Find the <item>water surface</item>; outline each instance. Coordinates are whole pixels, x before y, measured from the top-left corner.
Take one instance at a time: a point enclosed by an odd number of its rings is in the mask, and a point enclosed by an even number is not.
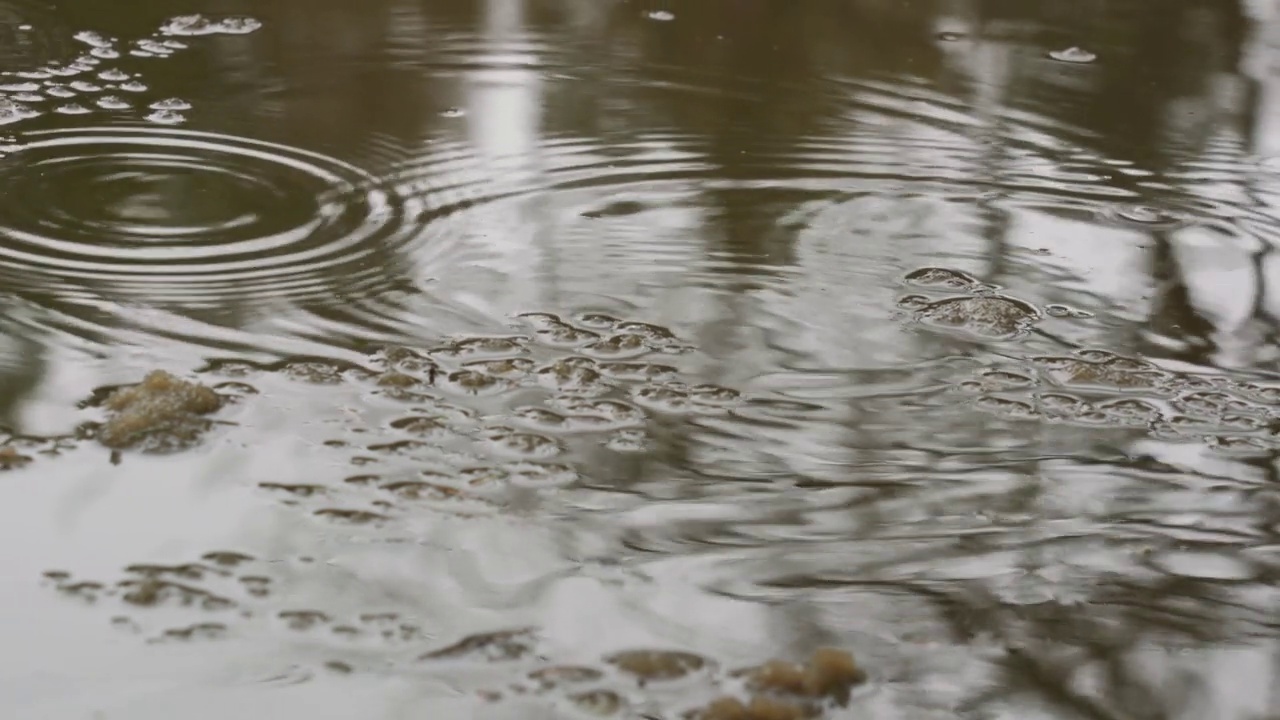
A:
[[[1280,119],[1274,70],[1280,19],[1267,2],[1172,1],[583,0],[58,2],[0,0],[0,30],[0,536],[3,540],[0,707],[10,718],[684,717],[718,697],[745,693],[735,669],[834,648],[851,653],[868,676],[847,701],[817,708],[830,718],[1280,718],[1278,617],[1280,396],[1276,244],[1280,239]],[[148,440],[114,442],[110,391],[158,369],[220,393],[216,412],[173,420]]]

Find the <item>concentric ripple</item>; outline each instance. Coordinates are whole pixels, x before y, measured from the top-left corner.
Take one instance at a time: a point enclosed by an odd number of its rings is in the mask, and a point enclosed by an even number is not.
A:
[[[0,202],[4,218],[0,223],[0,273],[16,286],[75,295],[88,290],[143,301],[199,306],[223,304],[251,298],[306,300],[365,290],[379,284],[385,256],[406,226],[398,203],[384,192],[368,190],[374,184],[364,171],[334,158],[273,143],[203,132],[174,129],[112,127],[29,132],[0,168],[7,190]]]

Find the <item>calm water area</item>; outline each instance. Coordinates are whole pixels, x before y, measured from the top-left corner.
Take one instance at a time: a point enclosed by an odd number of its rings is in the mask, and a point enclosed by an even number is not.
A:
[[[1280,720],[1280,2],[1253,0],[0,0],[0,717],[15,720],[409,719],[830,720]]]

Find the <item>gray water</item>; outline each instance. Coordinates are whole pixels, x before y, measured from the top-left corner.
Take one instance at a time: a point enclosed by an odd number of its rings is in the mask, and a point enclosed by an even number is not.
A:
[[[7,718],[686,718],[723,696],[751,698],[738,668],[805,659],[820,647],[851,654],[866,675],[850,696],[804,705],[816,718],[1261,720],[1280,717],[1280,492],[1280,301],[1275,249],[1280,241],[1280,5],[1226,0],[669,0],[307,0],[135,2],[0,0],[0,528],[0,714]],[[114,391],[158,371],[143,389],[169,388],[135,408]]]

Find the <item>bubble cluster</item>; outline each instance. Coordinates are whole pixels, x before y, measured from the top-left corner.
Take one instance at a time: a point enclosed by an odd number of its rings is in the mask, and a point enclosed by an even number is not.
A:
[[[819,648],[806,663],[773,659],[756,666],[728,669],[708,656],[676,649],[639,648],[607,654],[590,664],[567,664],[544,661],[523,672],[523,677],[502,688],[480,688],[475,695],[490,703],[499,703],[508,698],[540,698],[552,704],[596,717],[628,717],[640,707],[664,707],[672,713],[666,716],[700,720],[798,720],[833,716],[849,705],[855,690],[866,684],[868,677],[849,652],[834,648]],[[525,628],[467,637],[423,659],[517,664],[527,668],[525,661],[540,651],[536,629]]]
[[[1096,348],[1086,348],[1063,355],[1010,356],[1008,362],[981,368],[954,380],[954,388],[975,410],[1007,420],[1077,425],[1086,428],[1125,428],[1170,441],[1198,442],[1224,452],[1256,452],[1275,448],[1280,413],[1273,410],[1280,389],[1223,378],[1170,372],[1146,360]],[[912,311],[920,322],[938,324],[993,338],[1016,338],[1038,319],[1037,308],[1023,301],[996,296],[998,288],[983,285],[970,275],[946,268],[923,268],[907,274],[903,282],[912,286],[970,294],[935,301],[919,295],[900,296],[899,307]],[[1085,318],[1092,315],[1063,305],[1047,305],[1045,314],[1059,318]],[[657,395],[669,403],[669,395]]]
[[[899,308],[908,312],[915,321],[925,326],[956,331],[992,340],[1013,340],[1022,337],[1044,317],[1041,311],[1029,302],[1013,297],[998,294],[999,287],[983,283],[965,272],[939,267],[926,267],[908,273],[902,280],[906,285],[943,292],[964,294],[935,298],[918,294],[911,294],[900,297],[896,303]]]
[[[163,23],[159,30],[159,35],[174,37],[217,35],[242,35],[254,32],[262,27],[261,21],[247,16],[233,16],[215,17],[199,14],[188,14],[174,17]]]
[[[144,93],[150,88],[140,74],[127,72],[118,67],[105,67],[104,63],[118,60],[126,56],[132,58],[164,58],[188,47],[186,43],[173,37],[224,34],[246,34],[260,28],[261,22],[247,17],[228,17],[213,19],[198,14],[170,19],[152,36],[125,42],[92,30],[83,30],[73,34],[72,39],[83,51],[69,59],[52,60],[28,69],[4,71],[3,75],[13,80],[0,86],[0,124],[12,123],[36,117],[47,111],[64,115],[86,115],[102,111],[116,115],[134,110],[134,105],[120,98],[119,93]],[[177,125],[187,122],[185,112],[192,108],[191,103],[176,97],[152,101],[142,118],[161,125]],[[35,105],[48,106],[47,110],[36,109]]]
[[[216,641],[251,632],[273,632],[283,635],[306,635],[317,642],[327,640],[333,650],[395,649],[406,646],[426,646],[430,637],[421,625],[401,612],[386,609],[345,616],[317,608],[278,606],[279,586],[288,583],[278,569],[283,564],[293,573],[312,564],[308,558],[298,558],[283,562],[265,562],[240,552],[214,550],[191,562],[172,565],[138,564],[125,567],[117,580],[105,582],[75,578],[65,571],[47,571],[44,580],[60,594],[73,600],[100,605],[113,604],[117,609],[110,624],[124,632],[143,636],[148,643]],[[207,618],[195,621],[178,619],[172,611],[198,612]]]
[[[1274,402],[1280,395],[1280,387],[1164,370],[1143,359],[1096,349],[1083,349],[1067,355],[1030,356],[1012,361],[1006,366],[981,368],[954,382],[957,391],[970,397],[975,409],[1009,419],[1105,428],[1129,428],[1165,440],[1200,443],[1223,452],[1255,452],[1280,448],[1280,411]]]
[[[564,342],[563,328],[632,337],[650,353],[684,345],[673,330],[637,320],[583,316],[582,324],[540,312],[519,318],[531,334],[477,334],[412,345],[371,345],[341,359],[300,355],[272,361],[214,360],[196,372],[199,383],[156,370],[134,386],[102,388],[84,403],[84,412],[95,416],[86,435],[112,447],[176,451],[197,442],[238,442],[243,435],[232,426],[225,435],[209,431],[228,419],[227,406],[267,402],[273,407],[290,394],[337,403],[346,411],[309,430],[317,451],[331,456],[333,472],[292,477],[250,476],[244,480],[259,498],[323,532],[398,543],[436,524],[481,517],[521,523],[539,508],[559,509],[586,480],[580,461],[601,452],[634,453],[647,448],[651,421],[670,412],[721,416],[736,412],[749,398],[732,387],[685,378],[676,366],[637,359],[603,360],[584,355],[585,345]],[[371,655],[383,663],[409,661],[442,668],[460,663],[523,663],[524,682],[553,696],[573,707],[595,711],[627,707],[634,688],[694,677],[709,681],[719,664],[687,651],[641,649],[616,652],[587,665],[545,664],[537,633],[528,628],[466,637],[441,645],[435,640],[449,631],[370,612],[352,616],[332,607],[295,605],[292,583],[303,581],[319,567],[301,557],[259,561],[241,552],[217,552],[176,565],[133,565],[105,583],[55,572],[46,580],[64,596],[120,607],[114,625],[154,642],[198,642],[271,633],[303,636],[331,653],[322,666],[336,672],[357,672]],[[24,445],[5,435],[0,461],[17,470],[46,445]]]

